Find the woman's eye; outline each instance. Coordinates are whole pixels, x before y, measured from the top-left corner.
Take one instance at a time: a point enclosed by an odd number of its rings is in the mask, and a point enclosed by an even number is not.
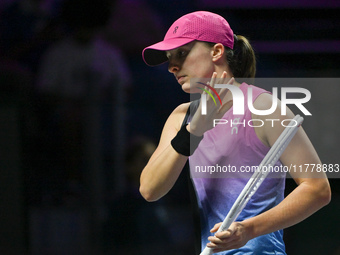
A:
[[[186,55],[186,51],[182,50],[178,52],[178,56],[181,57],[185,56]]]

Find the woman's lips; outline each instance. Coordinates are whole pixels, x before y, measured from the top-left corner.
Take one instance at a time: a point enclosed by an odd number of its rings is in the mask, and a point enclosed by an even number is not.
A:
[[[186,76],[181,76],[177,77],[177,79],[178,83],[182,85],[184,83]]]

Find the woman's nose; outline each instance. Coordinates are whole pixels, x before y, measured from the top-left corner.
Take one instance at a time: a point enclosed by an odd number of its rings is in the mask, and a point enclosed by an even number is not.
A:
[[[174,73],[178,72],[179,68],[178,63],[177,65],[174,61],[170,60],[169,61],[168,70],[170,73]]]

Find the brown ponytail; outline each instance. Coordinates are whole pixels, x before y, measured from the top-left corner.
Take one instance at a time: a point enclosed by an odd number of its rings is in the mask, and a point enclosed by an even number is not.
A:
[[[254,78],[256,71],[256,60],[254,51],[247,38],[243,36],[239,35],[234,35],[234,48],[233,50],[226,47],[226,55],[229,66],[232,72],[234,77],[243,78]]]

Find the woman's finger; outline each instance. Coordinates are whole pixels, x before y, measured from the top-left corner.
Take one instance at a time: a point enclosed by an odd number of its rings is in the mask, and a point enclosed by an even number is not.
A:
[[[210,86],[212,87],[216,86],[215,85],[217,74],[217,72],[213,72],[212,77],[209,83]]]
[[[227,78],[227,72],[225,71],[224,70],[221,76],[222,80],[223,85],[224,83]]]
[[[219,95],[222,100],[222,102],[224,98],[227,94],[229,90],[228,88],[222,88],[220,91]],[[225,79],[225,83],[222,84],[226,84],[231,85],[234,83],[234,79],[233,77],[227,82],[226,83],[227,78]],[[226,103],[225,101],[224,103]]]
[[[222,231],[215,234],[215,238],[216,237],[220,239],[224,239],[229,238],[233,236],[237,229],[235,226],[235,225],[232,224],[226,231]]]
[[[212,233],[216,232],[219,228],[221,226],[222,222],[215,224],[214,227],[209,231]]]

